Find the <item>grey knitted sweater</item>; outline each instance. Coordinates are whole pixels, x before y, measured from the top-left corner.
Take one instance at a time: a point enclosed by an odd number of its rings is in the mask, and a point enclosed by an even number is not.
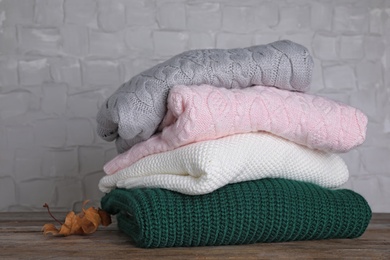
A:
[[[176,85],[192,85],[209,84],[217,87],[232,88],[244,88],[256,85],[270,86],[292,91],[307,91],[310,85],[313,66],[313,61],[307,49],[301,45],[287,40],[283,40],[264,45],[253,46],[248,48],[192,50],[182,53],[135,76],[129,81],[121,85],[106,101],[100,109],[97,116],[97,132],[99,136],[108,141],[116,140],[116,146],[119,153],[129,150],[135,144],[145,140],[155,133],[166,112],[166,102],[170,88]]]

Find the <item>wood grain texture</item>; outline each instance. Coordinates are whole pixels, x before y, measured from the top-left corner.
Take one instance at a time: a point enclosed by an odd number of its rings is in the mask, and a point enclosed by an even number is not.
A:
[[[100,227],[96,233],[86,236],[53,237],[49,235],[45,237],[40,230],[45,223],[55,223],[47,213],[35,212],[33,213],[0,213],[0,259],[114,259],[251,259],[268,259],[272,258],[279,259],[327,259],[331,258],[338,259],[390,259],[390,214],[374,214],[369,226],[361,238],[353,239],[339,239],[315,241],[305,241],[278,243],[261,243],[249,245],[208,247],[149,249],[136,248],[127,236],[118,231],[115,223],[107,227]],[[64,219],[66,213],[53,213],[59,219]]]

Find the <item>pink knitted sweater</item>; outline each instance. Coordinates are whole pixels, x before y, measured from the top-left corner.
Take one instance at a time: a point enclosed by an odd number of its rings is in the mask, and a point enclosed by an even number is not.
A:
[[[137,144],[124,153],[117,156],[104,166],[104,171],[108,174],[112,174],[131,165],[145,156],[167,151],[195,142],[214,139],[239,133],[266,131],[294,142],[311,148],[329,152],[346,152],[361,144],[365,139],[367,123],[367,117],[358,109],[321,97],[304,93],[287,91],[271,87],[256,86],[244,89],[231,89],[219,88],[207,85],[199,86],[177,86],[172,88],[168,97],[168,111],[160,127],[162,132],[154,135],[149,139]]]

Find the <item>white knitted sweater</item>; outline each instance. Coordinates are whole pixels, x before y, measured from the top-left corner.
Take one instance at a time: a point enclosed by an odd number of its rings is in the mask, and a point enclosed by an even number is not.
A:
[[[260,132],[256,133],[238,134],[214,140],[199,142],[184,146],[171,151],[148,156],[138,161],[132,165],[112,175],[108,175],[102,178],[99,183],[99,189],[104,192],[108,192],[116,187],[124,188],[147,187],[154,187],[163,188],[191,195],[197,195],[209,193],[227,184],[264,178],[282,178],[309,182],[328,188],[335,188],[340,186],[348,180],[349,174],[347,167],[342,159],[337,155],[310,149],[268,133]]]

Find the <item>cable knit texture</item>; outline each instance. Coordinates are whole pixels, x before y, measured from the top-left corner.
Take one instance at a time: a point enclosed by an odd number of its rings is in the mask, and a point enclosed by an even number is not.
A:
[[[313,65],[313,61],[307,49],[303,46],[290,41],[284,40],[262,45],[239,49],[219,49],[191,50],[178,55],[141,73],[122,85],[118,90],[111,95],[100,109],[97,116],[97,132],[99,136],[108,141],[116,140],[118,152],[124,152],[137,143],[147,139],[155,133],[166,112],[166,101],[170,88],[176,85],[193,85],[208,84],[224,88],[244,88],[256,85],[274,86],[282,89],[298,91],[305,91],[310,87]]]
[[[100,180],[99,187],[101,191],[108,192],[116,187],[125,188],[148,187],[163,188],[191,195],[196,195],[209,193],[230,183],[252,180],[270,177],[275,178],[281,178],[311,182],[327,188],[335,188],[341,186],[348,180],[349,174],[347,167],[342,159],[334,154],[313,150],[267,133],[249,133],[229,136],[215,140],[199,142],[178,148],[172,151],[151,155],[140,160],[131,166],[111,175],[107,175]]]
[[[367,117],[358,109],[321,97],[304,93],[293,92],[270,87],[259,86],[243,89],[234,89],[230,90],[207,85],[199,86],[175,86],[171,91],[168,98],[168,111],[162,123],[162,132],[143,142],[139,143],[126,152],[119,155],[105,165],[103,170],[108,174],[112,174],[131,165],[145,156],[171,150],[190,143],[213,139],[234,134],[261,131],[266,131],[313,149],[330,152],[346,152],[359,145],[365,140],[367,121]]]
[[[369,205],[362,196],[350,190],[329,190],[316,185],[303,182],[280,179],[264,179],[255,181],[242,182],[228,185],[209,194],[197,196],[189,196],[163,189],[142,188],[125,190],[121,189],[116,189],[102,198],[101,205],[103,209],[111,214],[117,214],[118,225],[120,230],[130,236],[137,246],[146,248],[167,247],[198,246],[212,246],[238,244],[247,244],[259,242],[274,242],[344,238],[355,238],[361,236],[367,227],[371,218],[371,211]]]

